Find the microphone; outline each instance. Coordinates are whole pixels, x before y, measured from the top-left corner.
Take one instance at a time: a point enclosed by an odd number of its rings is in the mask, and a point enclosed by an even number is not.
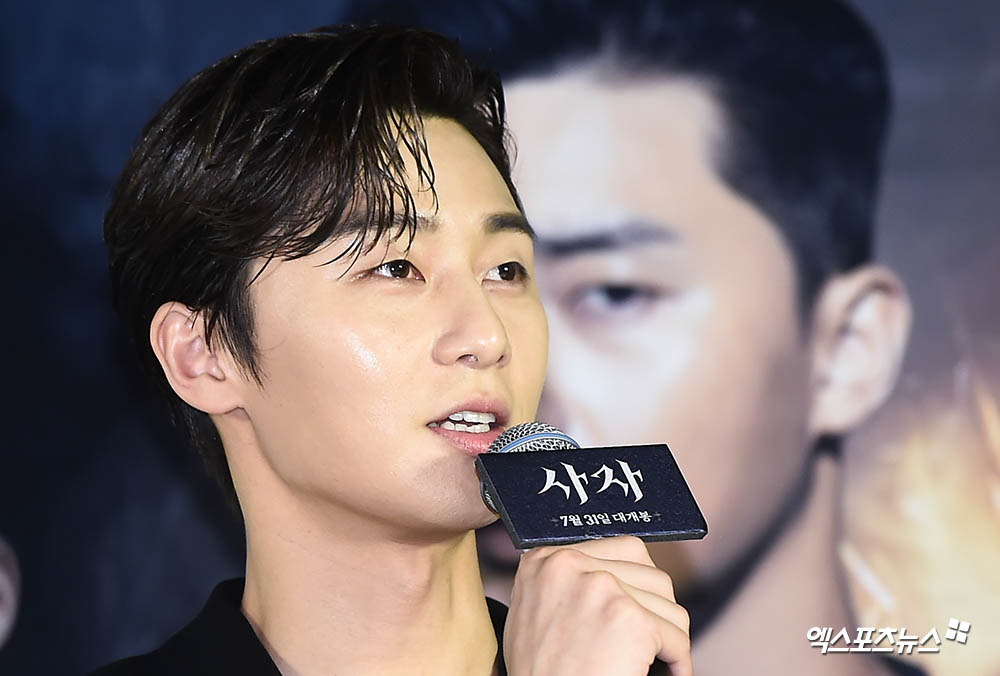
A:
[[[564,450],[579,449],[580,445],[573,439],[553,426],[539,421],[534,421],[517,425],[504,431],[487,449],[486,453],[527,452],[554,450]],[[489,509],[499,515],[499,510],[487,490],[485,482],[481,478],[481,495],[484,502]]]
[[[584,449],[571,437],[551,425],[535,421],[514,426],[499,436],[484,454],[477,456],[475,463],[481,482],[481,493],[486,507],[500,516],[516,548],[525,549],[545,545],[567,544],[584,540],[622,535],[634,535],[646,541],[700,539],[707,535],[708,525],[666,444],[588,448]]]

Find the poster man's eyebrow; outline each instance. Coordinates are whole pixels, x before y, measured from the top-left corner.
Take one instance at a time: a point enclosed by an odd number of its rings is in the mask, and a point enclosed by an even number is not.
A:
[[[536,243],[536,249],[540,254],[555,257],[565,257],[585,253],[620,249],[654,243],[670,243],[681,238],[676,231],[662,225],[645,222],[632,221],[618,226],[613,226],[603,229],[597,229],[578,236],[539,239]]]

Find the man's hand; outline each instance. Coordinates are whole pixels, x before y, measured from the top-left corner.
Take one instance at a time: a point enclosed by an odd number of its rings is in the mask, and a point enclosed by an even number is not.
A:
[[[655,658],[667,663],[673,676],[692,676],[693,670],[690,651],[689,620],[686,610],[675,602],[671,577],[655,567],[643,542],[635,537],[626,536],[588,541],[573,545],[536,548],[523,555],[515,578],[503,649],[510,676],[584,676],[645,676]]]

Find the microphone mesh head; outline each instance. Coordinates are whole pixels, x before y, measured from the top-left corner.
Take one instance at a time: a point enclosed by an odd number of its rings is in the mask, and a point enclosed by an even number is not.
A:
[[[529,452],[547,450],[569,450],[581,448],[579,443],[555,427],[543,422],[534,421],[517,425],[505,431],[492,443],[487,452],[492,453],[519,452]]]

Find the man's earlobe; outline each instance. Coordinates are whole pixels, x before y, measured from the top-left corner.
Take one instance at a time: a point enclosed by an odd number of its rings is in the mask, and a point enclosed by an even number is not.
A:
[[[857,426],[886,400],[897,380],[909,333],[911,318],[910,302],[903,284],[891,270],[880,266],[866,266],[830,279],[821,292],[814,307],[811,345],[812,353],[812,405],[810,415],[810,432],[814,437],[845,434]]]
[[[223,356],[212,352],[205,337],[205,324],[201,314],[176,301],[162,304],[155,314],[150,326],[150,343],[170,385],[180,398],[195,408],[210,414],[223,414],[239,407],[237,381],[227,375],[231,371]]]

